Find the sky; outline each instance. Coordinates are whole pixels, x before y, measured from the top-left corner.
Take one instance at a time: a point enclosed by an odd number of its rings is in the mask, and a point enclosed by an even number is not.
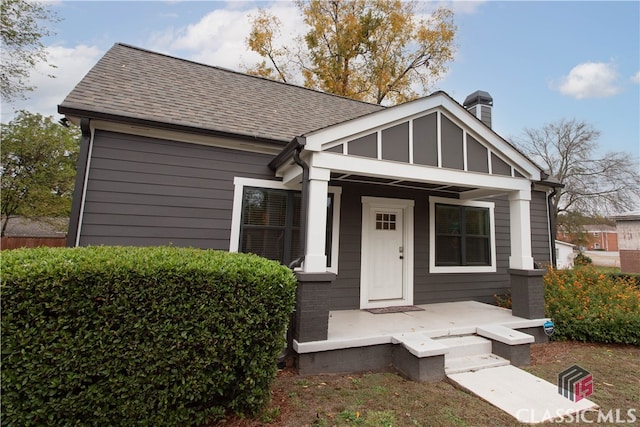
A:
[[[420,3],[421,12],[426,13],[438,6],[450,7],[455,13],[457,51],[447,73],[434,84],[434,89],[445,91],[461,104],[472,91],[481,90],[489,92],[494,100],[493,129],[507,139],[521,139],[525,128],[536,129],[561,119],[574,119],[587,122],[601,132],[598,142],[600,155],[610,151],[624,151],[637,160],[640,156],[640,1],[439,1]],[[1,118],[5,123],[11,120],[18,109],[59,118],[57,106],[107,50],[118,42],[228,69],[243,70],[242,64],[253,65],[259,57],[246,49],[245,42],[250,28],[249,17],[260,7],[271,11],[283,22],[282,39],[289,40],[300,34],[304,25],[295,5],[288,1],[268,2],[246,1],[54,1],[50,3],[61,21],[50,26],[55,34],[43,40],[48,52],[48,60],[56,69],[40,63],[33,72],[29,83],[36,87],[27,100],[2,105]]]

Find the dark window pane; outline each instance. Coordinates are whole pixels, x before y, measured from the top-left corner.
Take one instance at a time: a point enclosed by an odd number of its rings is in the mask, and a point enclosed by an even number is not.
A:
[[[491,265],[490,253],[489,238],[484,238],[468,237],[466,240],[466,265]]]
[[[300,246],[300,230],[295,228],[292,232],[291,258],[291,260],[293,260],[297,258],[301,255]]]
[[[461,265],[461,238],[456,236],[438,236],[436,239],[436,265],[441,266]]]
[[[293,196],[294,203],[293,210],[293,219],[292,217],[294,227],[300,227],[300,222],[301,200],[301,194],[296,192]]]
[[[467,235],[474,235],[489,236],[489,213],[488,209],[480,208],[471,208],[467,207],[465,210],[465,227]]]
[[[270,259],[278,261],[282,261],[283,257],[284,239],[284,230],[249,229],[245,229],[242,238],[242,252],[255,254]]]
[[[244,195],[244,216],[243,223],[249,225],[266,225],[283,227],[285,223],[286,214],[287,198],[286,192],[276,190],[256,189],[246,189]]]
[[[460,208],[456,206],[442,205],[437,204],[436,207],[436,234],[461,234],[461,223]]]
[[[331,267],[332,249],[333,225],[333,194],[328,194],[327,201],[327,218],[325,247],[325,251],[327,258],[327,267]]]

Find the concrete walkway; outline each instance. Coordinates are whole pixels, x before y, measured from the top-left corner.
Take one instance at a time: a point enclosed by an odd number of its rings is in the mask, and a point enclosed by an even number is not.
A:
[[[587,399],[574,402],[558,393],[558,387],[548,382],[511,365],[507,365],[468,372],[447,375],[451,380],[495,406],[508,413],[522,423],[532,424],[561,419],[568,416],[575,420],[578,412],[597,409],[599,406]]]

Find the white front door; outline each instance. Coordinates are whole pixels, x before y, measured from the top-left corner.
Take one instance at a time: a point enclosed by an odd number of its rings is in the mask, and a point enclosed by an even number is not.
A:
[[[363,197],[362,261],[361,272],[361,308],[369,308],[412,304],[413,298],[412,282],[413,274],[412,266],[413,252],[413,201],[405,200]]]

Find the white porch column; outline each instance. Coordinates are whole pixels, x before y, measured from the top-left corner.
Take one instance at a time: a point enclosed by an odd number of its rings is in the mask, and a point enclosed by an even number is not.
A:
[[[510,232],[511,254],[509,261],[510,269],[531,270],[534,268],[532,255],[531,244],[530,202],[531,198],[531,190],[520,190],[509,193],[510,223]]]
[[[325,251],[327,208],[328,183],[330,179],[330,170],[311,166],[309,172],[309,187],[307,217],[306,255],[303,267],[303,272],[326,272],[326,256]]]

